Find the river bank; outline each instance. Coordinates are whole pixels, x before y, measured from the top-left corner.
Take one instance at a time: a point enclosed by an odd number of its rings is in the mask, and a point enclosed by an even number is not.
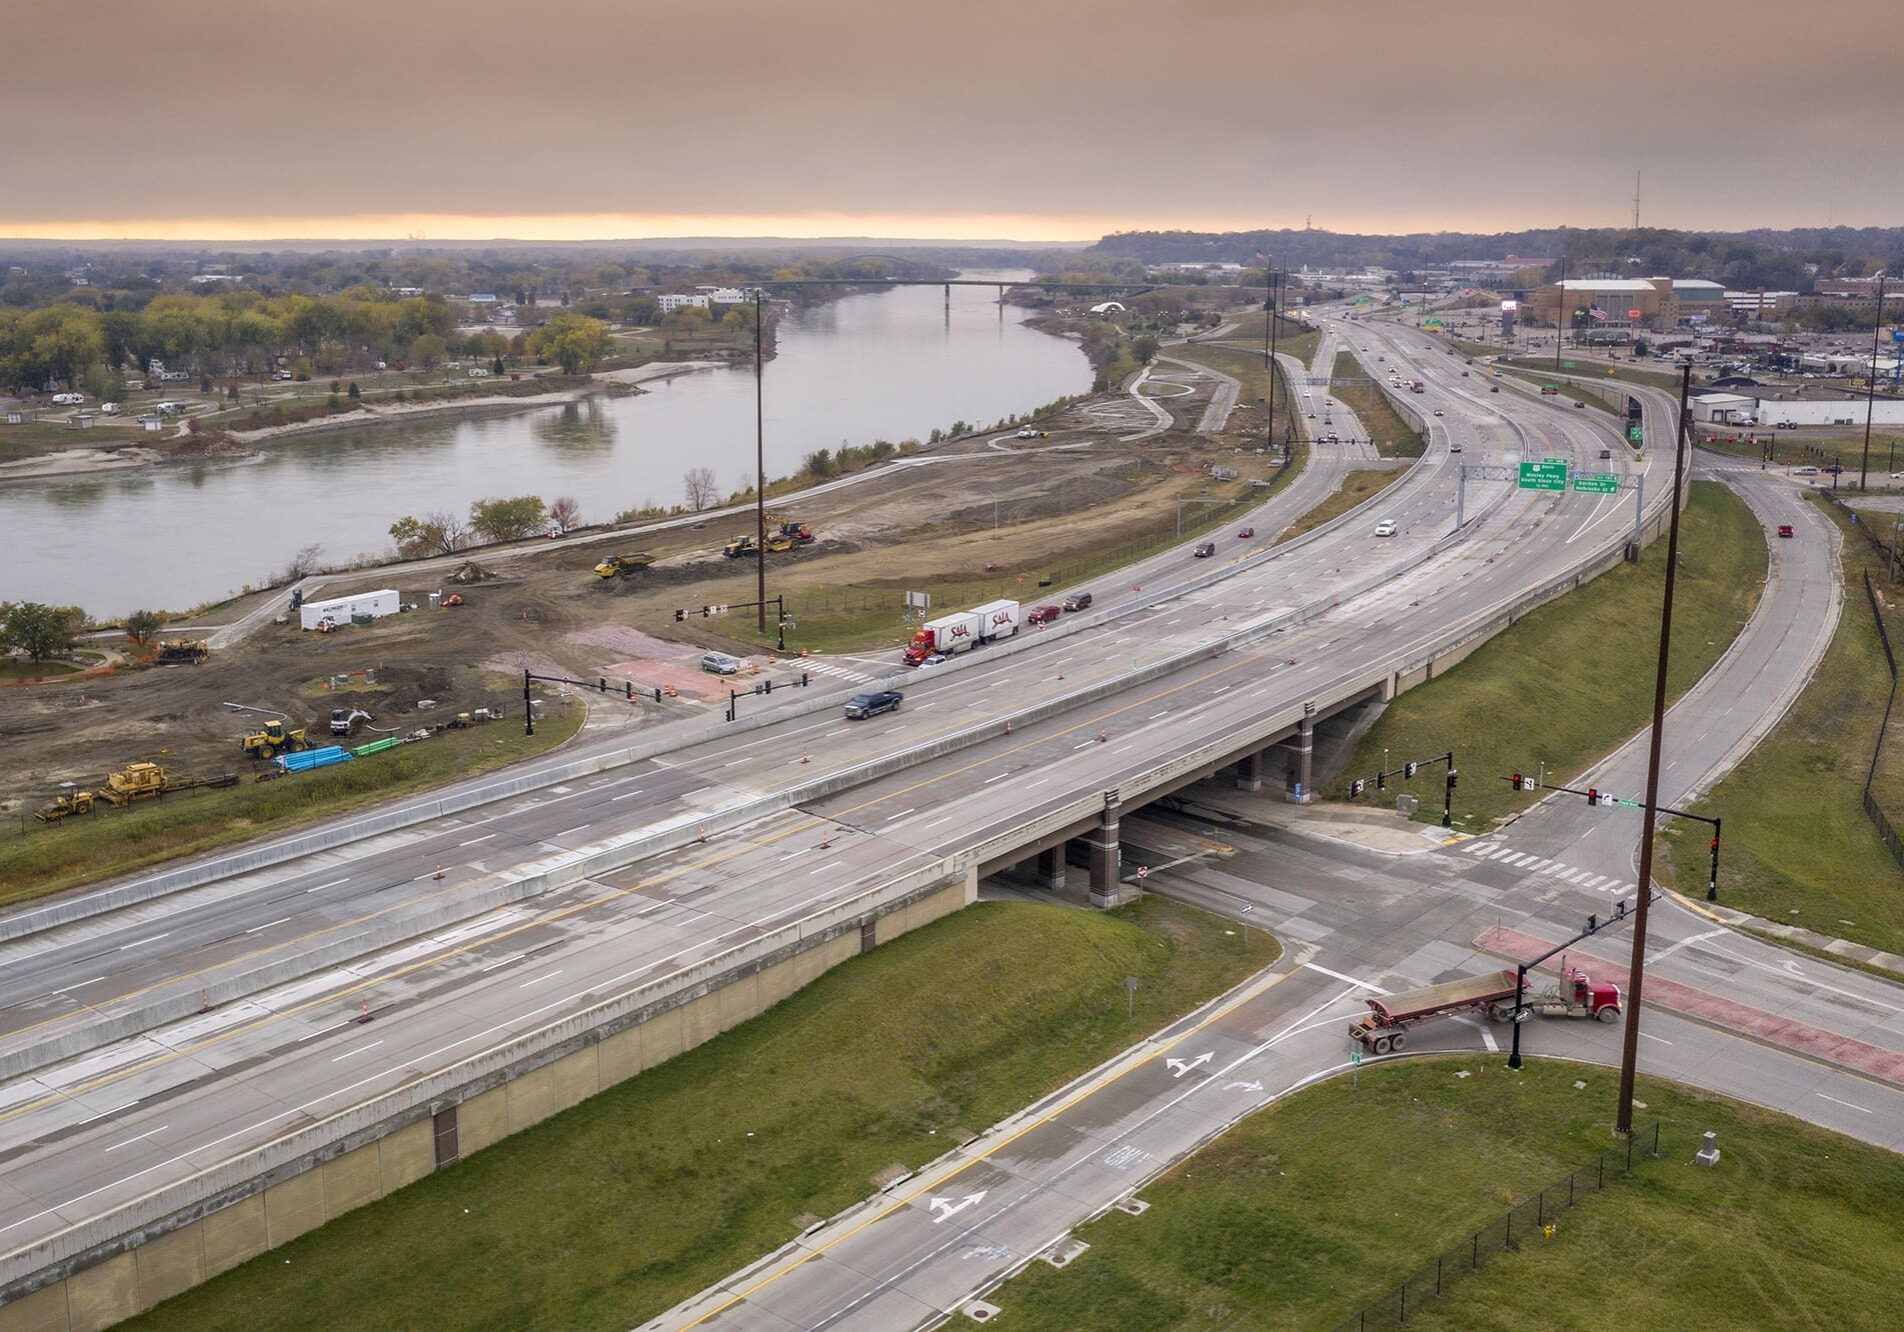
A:
[[[447,400],[364,405],[355,410],[251,430],[220,430],[194,436],[187,420],[154,441],[114,448],[93,446],[65,449],[0,465],[0,481],[116,472],[173,462],[253,456],[258,445],[295,437],[424,418],[502,415],[575,402],[598,395],[624,396],[641,391],[638,385],[719,367],[721,362],[674,360],[600,372],[582,384],[528,394],[487,394]]]

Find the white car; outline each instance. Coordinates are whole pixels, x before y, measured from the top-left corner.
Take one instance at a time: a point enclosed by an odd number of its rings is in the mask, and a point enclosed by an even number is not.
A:
[[[1036,438],[1037,432],[1030,427],[1022,427],[1016,433],[1016,438],[1023,439]]]
[[[1444,414],[1442,409],[1435,409],[1433,415],[1436,417],[1442,417]]]
[[[1818,475],[1820,469],[1815,466],[1807,465],[1794,468],[1792,475],[1809,476]]]
[[[1398,526],[1394,519],[1380,521],[1374,531],[1374,536],[1379,537],[1391,537],[1397,534]]]

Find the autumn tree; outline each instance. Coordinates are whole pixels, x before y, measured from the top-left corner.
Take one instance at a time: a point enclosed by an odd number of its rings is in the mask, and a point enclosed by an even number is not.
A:
[[[579,525],[581,520],[579,503],[574,497],[560,497],[551,504],[548,511],[548,520],[559,533],[566,534]]]
[[[468,545],[469,526],[461,516],[445,511],[428,513],[421,518],[407,516],[392,524],[389,530],[399,556],[406,559],[418,559],[440,554],[452,554]]]
[[[609,348],[608,326],[601,320],[572,312],[563,312],[556,315],[529,337],[528,348],[532,355],[558,365],[564,374],[586,374],[607,355]]]

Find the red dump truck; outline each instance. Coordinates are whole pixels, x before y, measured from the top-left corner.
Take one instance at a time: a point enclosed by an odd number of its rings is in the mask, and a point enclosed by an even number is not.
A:
[[[1518,970],[1506,967],[1499,971],[1459,978],[1409,992],[1364,998],[1371,1014],[1350,1024],[1350,1036],[1373,1053],[1382,1054],[1406,1048],[1406,1029],[1426,1020],[1477,1011],[1496,1021],[1514,1021]],[[1619,1020],[1622,998],[1618,985],[1593,982],[1584,971],[1563,965],[1563,976],[1557,985],[1537,994],[1522,993],[1520,1010],[1524,1017],[1537,1013],[1556,1016],[1591,1017],[1607,1023]]]

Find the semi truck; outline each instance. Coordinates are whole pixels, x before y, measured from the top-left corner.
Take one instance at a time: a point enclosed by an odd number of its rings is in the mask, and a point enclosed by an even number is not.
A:
[[[905,649],[904,659],[905,665],[916,667],[935,654],[951,655],[971,648],[980,641],[983,621],[976,611],[962,611],[928,621],[918,629]]]
[[[1534,1014],[1591,1018],[1608,1023],[1618,1021],[1623,1003],[1618,985],[1594,982],[1584,971],[1563,964],[1562,976],[1558,984],[1536,994],[1521,984],[1517,969],[1511,968],[1447,981],[1401,994],[1364,997],[1370,1013],[1348,1025],[1351,1037],[1376,1055],[1405,1049],[1407,1029],[1426,1020],[1466,1013],[1483,1013],[1493,1021],[1514,1022],[1518,991],[1522,1021]]]
[[[958,612],[927,622],[916,631],[905,650],[904,664],[917,667],[934,654],[951,655],[979,645],[1015,636],[1022,624],[1021,602],[1001,598],[967,611]]]

